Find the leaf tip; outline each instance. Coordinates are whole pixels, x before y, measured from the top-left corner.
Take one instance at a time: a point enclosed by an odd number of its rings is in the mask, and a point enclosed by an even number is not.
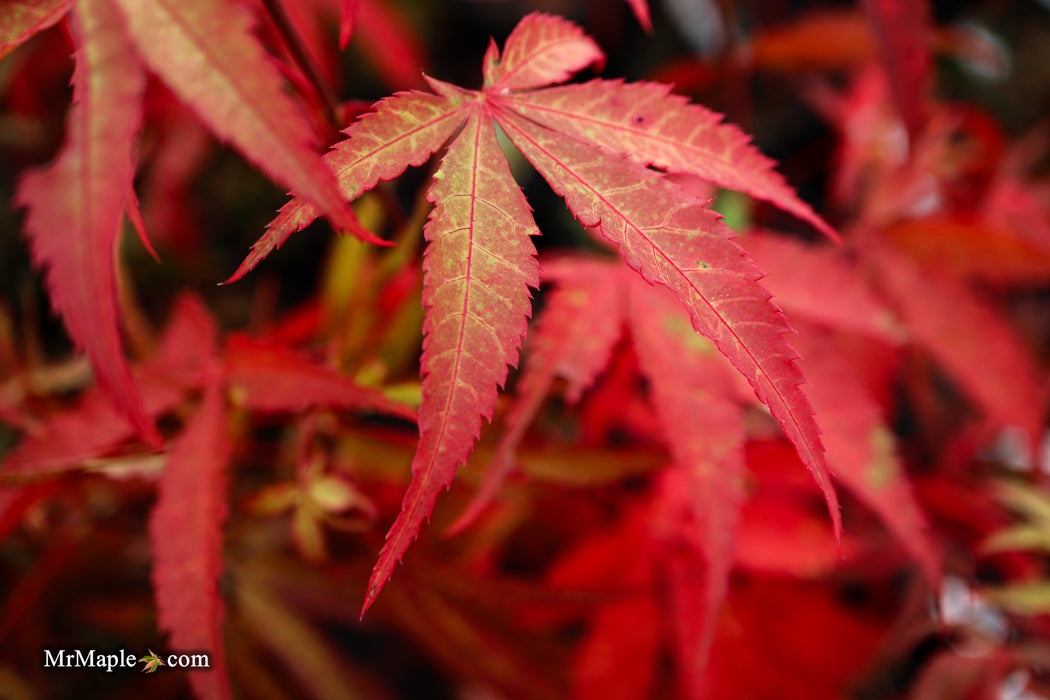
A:
[[[252,261],[252,256],[248,256],[231,276],[225,280],[217,283],[217,286],[225,286],[236,282],[240,280],[255,267],[255,262]]]
[[[158,263],[161,263],[160,258],[153,246],[148,236],[140,205],[132,183],[129,181],[126,186],[124,206],[126,216],[133,227],[140,241],[150,256]]]
[[[339,40],[340,50],[345,50],[349,44],[357,25],[358,15],[360,11],[359,0],[344,0],[340,11]]]
[[[375,601],[384,584],[379,582],[373,582],[374,574],[372,579],[370,579],[368,588],[359,616],[359,621],[363,620],[365,615]]]
[[[818,215],[817,214],[815,220],[812,222],[816,228],[835,244],[840,247],[844,247],[844,241],[839,233]]]
[[[400,560],[400,555],[389,548],[389,542],[388,546],[383,548],[376,564],[369,579],[367,588],[359,619],[363,619],[364,616],[374,603],[378,596],[392,576],[394,569]]]
[[[626,0],[635,17],[645,32],[652,34],[653,28],[650,9],[647,0]]]

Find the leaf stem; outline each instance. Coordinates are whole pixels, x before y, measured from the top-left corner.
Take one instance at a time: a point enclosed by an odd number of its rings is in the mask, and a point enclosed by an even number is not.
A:
[[[261,0],[272,20],[282,41],[293,59],[314,89],[321,104],[324,118],[338,131],[344,127],[339,117],[338,100],[333,90],[322,74],[318,65],[312,57],[281,0]]]

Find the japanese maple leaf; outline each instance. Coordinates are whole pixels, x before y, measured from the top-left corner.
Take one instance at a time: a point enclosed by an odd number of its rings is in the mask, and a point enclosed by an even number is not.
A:
[[[153,650],[149,650],[149,654],[138,659],[139,662],[143,662],[145,664],[142,670],[143,673],[151,673],[156,672],[157,668],[165,665]]]
[[[425,257],[423,395],[419,418],[421,438],[412,466],[413,477],[372,576],[364,605],[368,608],[432,510],[437,497],[473,449],[483,418],[490,419],[498,392],[517,357],[530,312],[530,288],[538,285],[538,267],[530,237],[539,233],[496,140],[497,126],[558,193],[581,224],[615,245],[628,265],[648,282],[670,288],[688,310],[694,330],[706,335],[748,380],[779,421],[824,490],[838,531],[838,509],[819,437],[792,350],[782,336],[789,330],[786,320],[757,281],[762,275],[714,213],[650,167],[698,176],[724,186],[741,189],[799,215],[833,237],[833,231],[802,202],[737,128],[722,124],[719,116],[671,94],[665,85],[598,80],[572,87],[547,87],[605,59],[597,45],[576,26],[560,18],[537,13],[527,16],[509,36],[502,54],[492,42],[483,61],[484,88],[471,91],[428,78],[436,95],[410,91],[388,98],[346,131],[348,138],[325,156],[348,200],[426,160],[452,137],[427,196],[435,206],[423,232],[429,244]],[[319,213],[313,204],[296,198],[285,206],[232,279],[240,277]]]
[[[206,387],[202,404],[175,444],[158,484],[158,502],[151,514],[149,528],[153,565],[152,577],[160,627],[170,632],[171,647],[182,649],[208,649],[212,655],[213,671],[206,674],[192,674],[190,679],[198,698],[230,698],[231,694],[222,638],[224,606],[219,589],[219,578],[222,567],[222,526],[228,511],[226,500],[227,467],[234,447],[228,436],[226,410],[221,391],[221,378],[215,372]]]
[[[28,209],[25,226],[35,264],[44,269],[53,307],[63,317],[73,339],[85,349],[94,366],[100,386],[113,400],[122,415],[149,443],[159,446],[160,438],[134,386],[129,367],[123,359],[118,320],[115,248],[133,170],[131,150],[140,125],[140,114],[124,106],[140,101],[145,79],[122,29],[120,16],[109,0],[82,0],[76,4],[72,25],[78,48],[74,78],[74,104],[68,115],[66,141],[58,157],[48,168],[25,175],[18,191],[19,202]]]

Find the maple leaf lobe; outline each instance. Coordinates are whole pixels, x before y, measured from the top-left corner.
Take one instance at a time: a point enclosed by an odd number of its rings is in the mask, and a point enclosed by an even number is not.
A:
[[[228,430],[221,377],[210,376],[200,407],[176,442],[158,484],[158,498],[149,522],[149,535],[154,563],[152,575],[159,625],[169,632],[172,647],[184,649],[206,649],[211,653],[213,669],[207,674],[191,674],[190,681],[199,696],[227,700],[232,697],[226,664],[222,630],[224,606],[219,589],[223,545],[222,526],[228,513],[226,498],[226,470],[233,446]]]
[[[557,16],[534,12],[523,19],[507,37],[501,57],[494,43],[490,44],[483,63],[484,83],[488,91],[501,94],[564,82],[570,76],[592,64],[599,69],[604,65],[604,54],[595,42],[576,25]]]
[[[74,103],[67,118],[67,135],[61,151],[47,168],[25,174],[19,186],[16,200],[28,210],[25,227],[35,265],[43,270],[52,306],[62,318],[75,344],[88,353],[99,383],[116,407],[148,444],[159,448],[162,439],[146,412],[124,356],[120,335],[115,254],[125,203],[134,171],[131,155],[141,122],[138,106],[146,82],[126,40],[120,16],[106,0],[82,0],[74,12],[73,30],[78,42],[74,75]]]
[[[439,96],[417,91],[398,93],[377,103],[373,111],[366,114],[344,131],[347,139],[336,144],[323,160],[335,176],[341,196],[348,201],[353,201],[380,182],[396,178],[410,166],[420,166],[440,149],[465,121],[470,106],[443,95]],[[254,244],[250,253],[226,283],[237,281],[282,244],[294,233],[303,229],[320,215],[320,210],[307,200],[297,197],[282,206],[279,214],[267,227],[267,232]]]
[[[435,205],[424,231],[429,243],[424,258],[426,311],[422,360],[423,398],[419,413],[420,442],[412,464],[412,479],[371,578],[363,612],[369,607],[429,515],[440,491],[449,486],[459,465],[466,461],[481,430],[481,418],[490,419],[510,364],[515,366],[530,311],[530,288],[539,286],[539,269],[531,236],[538,234],[522,192],[511,177],[509,167],[496,140],[494,124],[481,109],[476,111],[449,147],[427,196]]]
[[[774,168],[774,162],[759,151],[744,132],[734,125],[722,121],[722,116],[671,92],[671,86],[658,83],[595,79],[582,84],[555,87],[509,96],[505,100],[518,113],[553,129],[629,158],[645,166],[654,166],[670,173],[690,174],[725,188],[738,190],[771,203],[807,222],[836,242],[840,241],[838,234],[798,196]]]

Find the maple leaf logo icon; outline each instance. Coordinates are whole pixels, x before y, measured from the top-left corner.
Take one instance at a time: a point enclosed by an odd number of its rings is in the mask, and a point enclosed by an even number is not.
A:
[[[142,671],[144,673],[152,673],[156,671],[158,667],[165,665],[155,653],[150,649],[148,655],[141,658],[138,661],[146,663]]]

